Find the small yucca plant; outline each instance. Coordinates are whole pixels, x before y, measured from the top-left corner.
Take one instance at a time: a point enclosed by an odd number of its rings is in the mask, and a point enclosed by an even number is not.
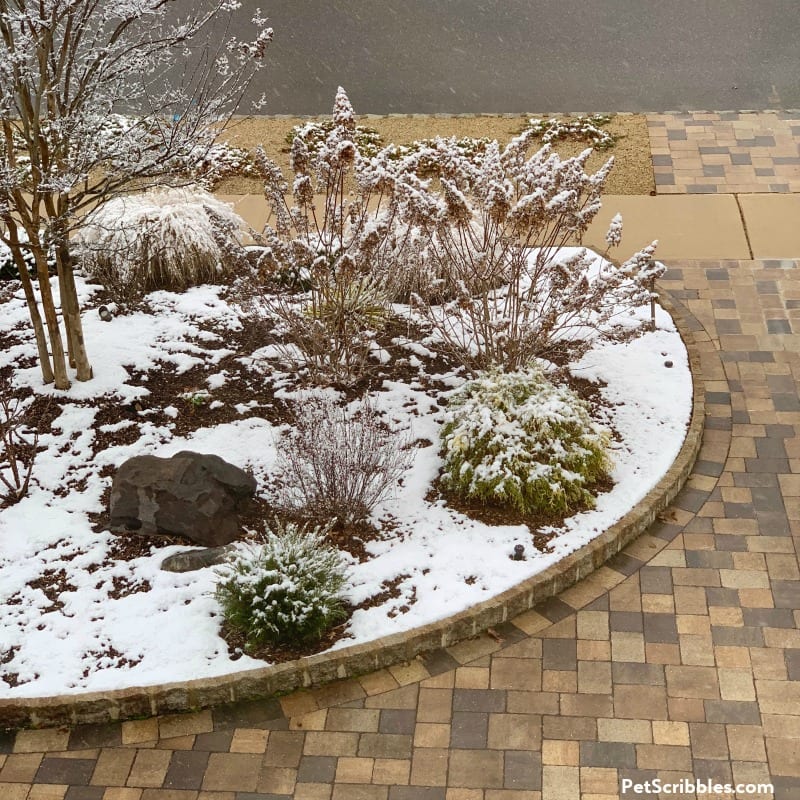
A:
[[[299,644],[318,639],[333,625],[345,617],[340,595],[346,576],[345,563],[340,552],[324,541],[331,526],[309,528],[291,523],[276,523],[273,530],[267,530],[263,543],[242,545],[218,571],[219,580],[216,591],[226,622],[244,635],[249,647],[271,644]]]
[[[363,138],[346,92],[340,86],[334,101],[332,121],[309,124],[293,132],[290,164],[294,177],[290,185],[277,165],[261,150],[256,157],[265,180],[265,192],[270,208],[270,219],[257,241],[268,249],[273,274],[290,289],[302,288],[305,294],[259,292],[257,282],[242,283],[242,295],[254,294],[255,302],[250,306],[256,314],[271,321],[284,344],[278,346],[289,360],[300,362],[315,383],[352,385],[365,376],[374,364],[370,357],[376,332],[384,326],[391,313],[387,277],[403,236],[395,236],[397,209],[388,187],[389,175],[370,171],[370,160],[362,150]]]
[[[537,367],[513,373],[489,372],[466,384],[452,397],[441,434],[445,461],[442,486],[464,497],[492,505],[509,506],[524,514],[560,514],[593,506],[595,501],[590,486],[606,476],[610,465],[607,453],[609,433],[591,419],[587,404],[568,388],[552,384]]]

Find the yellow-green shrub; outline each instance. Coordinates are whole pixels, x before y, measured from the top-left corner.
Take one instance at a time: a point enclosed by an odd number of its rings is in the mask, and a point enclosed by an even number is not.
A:
[[[442,483],[444,487],[466,498],[494,505],[509,506],[523,513],[565,513],[592,506],[595,502],[590,486],[607,475],[610,464],[608,456],[609,433],[592,420],[587,404],[570,389],[550,382],[539,368],[532,367],[516,372],[490,371],[467,383],[452,396],[441,435],[445,462]]]

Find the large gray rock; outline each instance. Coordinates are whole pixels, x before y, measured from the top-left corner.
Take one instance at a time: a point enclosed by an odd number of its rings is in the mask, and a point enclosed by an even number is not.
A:
[[[227,544],[238,538],[240,533],[238,513],[246,508],[257,487],[255,479],[239,468],[214,455],[182,451],[169,458],[150,456],[137,456],[122,464],[113,479],[110,503],[111,529],[118,532],[131,532],[146,535],[180,535],[204,547],[215,547]]]

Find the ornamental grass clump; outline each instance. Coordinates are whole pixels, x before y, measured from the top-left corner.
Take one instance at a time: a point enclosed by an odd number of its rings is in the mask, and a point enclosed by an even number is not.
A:
[[[607,451],[610,440],[609,432],[593,421],[587,404],[567,387],[553,385],[539,368],[531,367],[514,373],[489,372],[465,384],[451,399],[441,434],[444,454],[443,487],[467,499],[480,501],[488,505],[508,506],[523,514],[564,514],[594,506],[593,485],[607,477],[610,463]]]
[[[104,285],[116,302],[124,304],[134,301],[147,292],[161,289],[181,291],[191,286],[217,282],[221,274],[233,268],[229,255],[240,250],[238,235],[244,223],[231,207],[198,187],[158,187],[143,193],[113,198],[88,215],[76,238],[81,250],[82,260],[90,276]]]
[[[340,595],[346,579],[346,567],[341,553],[324,541],[331,526],[308,528],[291,523],[275,523],[274,530],[268,529],[262,544],[245,544],[238,548],[228,562],[218,569],[219,580],[216,595],[228,625],[245,637],[248,649],[269,644],[297,645],[320,639],[327,630],[346,616]]]

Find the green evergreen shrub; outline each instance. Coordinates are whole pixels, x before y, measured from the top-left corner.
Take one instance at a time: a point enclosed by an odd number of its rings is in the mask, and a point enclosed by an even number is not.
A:
[[[318,639],[333,625],[345,616],[339,593],[345,582],[345,565],[341,552],[324,542],[330,526],[309,528],[291,523],[276,523],[273,530],[268,530],[262,544],[247,544],[236,550],[227,563],[218,569],[219,580],[216,595],[228,624],[245,636],[248,646],[271,644],[299,644]]]
[[[607,476],[610,463],[607,450],[610,439],[608,432],[592,420],[587,404],[568,387],[554,385],[536,366],[513,373],[492,370],[465,384],[451,399],[441,434],[445,461],[442,482],[444,487],[464,497],[492,505],[509,506],[524,514],[549,513],[566,513],[593,506],[592,484]]]

